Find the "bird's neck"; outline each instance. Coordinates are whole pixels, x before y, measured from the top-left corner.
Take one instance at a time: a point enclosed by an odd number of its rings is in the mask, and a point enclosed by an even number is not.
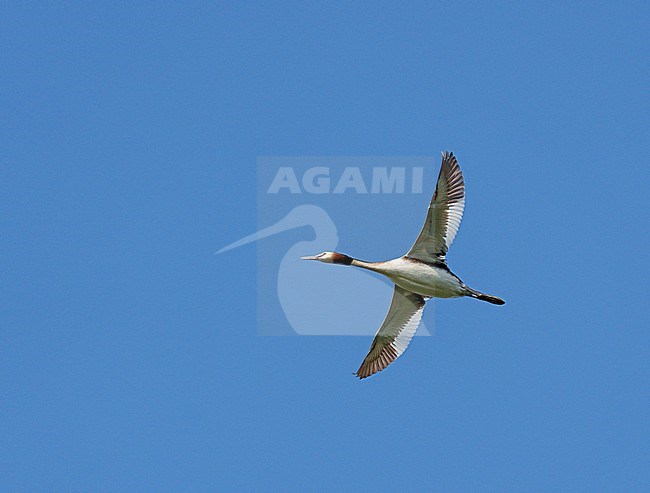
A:
[[[374,262],[368,262],[350,257],[350,256],[336,252],[335,251],[333,258],[333,263],[338,264],[345,265],[349,265],[377,272],[379,271],[379,264],[382,263]]]
[[[361,260],[356,259],[352,259],[352,261],[350,265],[368,270],[374,271],[377,272],[379,271],[378,266],[379,263],[375,262],[368,262]]]

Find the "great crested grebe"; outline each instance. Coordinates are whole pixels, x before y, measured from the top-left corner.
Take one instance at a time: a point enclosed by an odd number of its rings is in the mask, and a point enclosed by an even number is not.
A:
[[[404,352],[420,323],[426,301],[430,298],[453,298],[467,296],[502,306],[506,302],[495,296],[484,294],[467,286],[447,267],[446,254],[457,233],[462,217],[465,204],[464,178],[453,152],[443,152],[441,167],[435,191],[431,200],[423,228],[411,249],[402,257],[382,262],[365,262],[337,252],[324,252],[314,256],[300,257],[303,259],[359,267],[385,275],[395,284],[391,305],[384,321],[375,336],[369,351],[355,375],[361,379],[383,370]]]

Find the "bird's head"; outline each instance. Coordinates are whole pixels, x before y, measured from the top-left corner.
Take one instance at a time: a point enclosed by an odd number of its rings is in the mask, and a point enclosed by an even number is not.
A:
[[[353,259],[347,255],[335,252],[323,252],[317,255],[301,257],[301,259],[306,260],[315,260],[326,263],[332,263],[337,264],[350,265]]]

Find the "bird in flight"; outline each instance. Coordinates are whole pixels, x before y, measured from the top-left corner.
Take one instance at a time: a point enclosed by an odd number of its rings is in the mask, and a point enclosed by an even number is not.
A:
[[[446,254],[457,233],[463,214],[465,203],[464,179],[456,157],[449,151],[442,153],[442,163],[435,190],[429,206],[423,227],[413,246],[404,256],[383,262],[366,262],[338,252],[325,252],[312,256],[302,257],[302,259],[357,267],[383,274],[395,284],[391,304],[385,319],[375,336],[369,351],[355,375],[362,380],[384,369],[404,353],[420,323],[426,301],[431,298],[454,298],[467,296],[498,305],[503,305],[505,301],[497,297],[480,292],[469,287],[448,268]]]

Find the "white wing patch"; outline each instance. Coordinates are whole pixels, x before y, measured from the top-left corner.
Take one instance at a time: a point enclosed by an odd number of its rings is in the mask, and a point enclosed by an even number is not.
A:
[[[403,289],[396,285],[390,307],[386,317],[375,337],[368,353],[356,374],[361,380],[384,369],[404,353],[417,329],[421,321],[426,300],[421,296]]]
[[[463,176],[455,156],[450,152],[444,152],[435,192],[430,203],[424,225],[415,243],[406,255],[426,262],[444,261],[446,254],[458,231],[462,218],[465,205],[465,190]]]

